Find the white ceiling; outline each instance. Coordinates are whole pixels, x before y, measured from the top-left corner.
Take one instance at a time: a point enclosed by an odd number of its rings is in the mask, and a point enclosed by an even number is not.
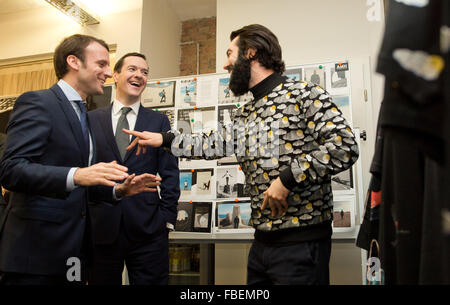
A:
[[[180,20],[183,21],[192,19],[203,18],[207,17],[216,16],[216,0],[168,0],[170,5]]]
[[[181,21],[207,17],[216,16],[216,0],[167,0],[170,6]],[[100,16],[124,11],[137,9],[140,7],[143,0],[78,0],[91,9]],[[9,14],[21,11],[36,9],[50,5],[43,0],[0,0],[0,14]]]
[[[20,1],[14,0],[0,0],[0,14],[9,14],[31,9],[35,9],[49,5],[42,0],[18,0]]]

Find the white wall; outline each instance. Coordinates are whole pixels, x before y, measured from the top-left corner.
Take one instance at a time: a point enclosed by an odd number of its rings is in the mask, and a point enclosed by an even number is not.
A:
[[[181,28],[181,23],[175,13],[169,5],[167,1],[163,0],[145,0],[143,4],[142,17],[141,52],[146,54],[150,68],[150,79],[179,76],[180,67],[180,54]]]
[[[350,65],[354,64],[351,77],[354,126],[359,127],[368,132],[368,141],[362,144],[363,152],[362,156],[363,172],[368,173],[374,144],[377,115],[383,92],[383,78],[379,75],[374,73],[378,53],[384,29],[384,14],[382,0],[377,8],[363,0],[276,0],[217,0],[217,33],[216,72],[224,72],[223,67],[225,60],[225,51],[230,43],[229,36],[232,31],[249,24],[256,23],[262,24],[272,30],[278,38],[283,52],[283,58],[287,66],[349,59]],[[367,17],[368,12],[375,9],[380,20],[370,22]],[[368,186],[370,176],[366,174],[363,178],[364,188]],[[368,89],[369,97],[369,102],[364,101],[364,89]]]
[[[25,11],[13,14],[0,14],[0,59],[6,59],[18,57],[49,53],[53,52],[55,48],[63,38],[78,33],[92,35],[104,40],[109,44],[117,44],[117,56],[120,56],[130,51],[135,51],[140,49],[141,33],[141,27],[142,9],[127,11],[102,17],[100,24],[83,27],[74,22],[62,13],[58,12],[55,8],[49,6],[41,8]]]
[[[377,52],[378,44],[383,25],[383,13],[379,22],[369,22],[366,17],[369,7],[364,0],[317,0],[313,1],[307,0],[280,0],[276,1],[270,0],[217,0],[217,72],[223,72],[222,68],[225,61],[225,51],[229,43],[229,36],[232,31],[249,24],[258,23],[266,26],[276,34],[282,47],[284,59],[287,65],[304,64],[332,60],[358,55],[372,55]]]

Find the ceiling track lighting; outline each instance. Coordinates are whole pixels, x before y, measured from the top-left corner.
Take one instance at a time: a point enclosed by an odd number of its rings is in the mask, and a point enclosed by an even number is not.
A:
[[[88,13],[85,8],[83,8],[78,4],[70,0],[44,0],[70,17],[83,26],[96,24],[100,23],[98,17],[91,13]]]

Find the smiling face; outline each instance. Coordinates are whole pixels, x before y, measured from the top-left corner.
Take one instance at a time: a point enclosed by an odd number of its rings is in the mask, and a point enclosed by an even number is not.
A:
[[[78,65],[77,84],[78,90],[82,98],[84,99],[89,95],[94,95],[103,94],[103,89],[106,79],[111,77],[112,73],[110,67],[109,54],[108,50],[97,42],[92,42],[85,48],[84,55],[84,62],[78,59]]]
[[[123,64],[120,71],[115,71],[113,76],[116,84],[116,96],[119,101],[125,104],[133,104],[139,100],[142,93],[145,90],[149,71],[148,66],[146,62],[143,58],[136,56],[130,56],[125,58],[124,59]]]

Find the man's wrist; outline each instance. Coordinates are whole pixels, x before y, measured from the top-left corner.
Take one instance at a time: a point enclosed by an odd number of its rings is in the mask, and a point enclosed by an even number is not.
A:
[[[172,142],[175,137],[175,135],[173,133],[169,132],[160,132],[160,133],[162,136],[162,147],[170,148]]]
[[[69,192],[73,190],[78,187],[75,183],[74,179],[74,175],[78,167],[74,167],[69,170],[66,181],[66,191]]]
[[[113,198],[116,200],[121,200],[124,196],[125,195],[124,192],[123,187],[122,189],[121,184],[117,183],[116,183],[113,188]]]

